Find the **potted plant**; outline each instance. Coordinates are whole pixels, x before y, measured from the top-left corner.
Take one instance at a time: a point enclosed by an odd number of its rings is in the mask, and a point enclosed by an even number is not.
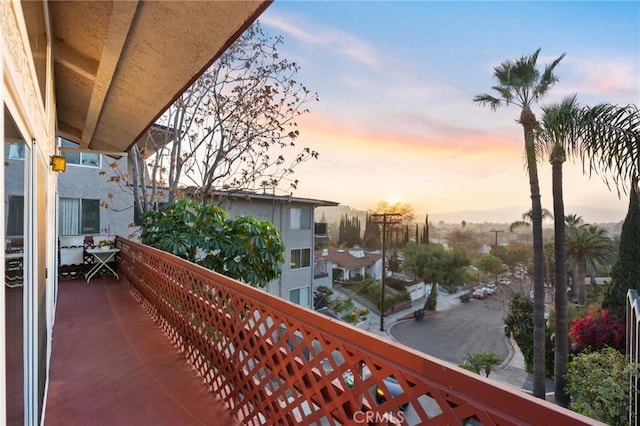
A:
[[[99,248],[103,250],[107,250],[111,248],[112,244],[112,242],[111,241],[107,239],[102,239],[104,240],[100,240],[98,243]]]

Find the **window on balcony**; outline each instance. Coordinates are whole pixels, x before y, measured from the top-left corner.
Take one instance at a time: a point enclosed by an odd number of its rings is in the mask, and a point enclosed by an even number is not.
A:
[[[311,229],[312,219],[312,208],[290,208],[290,230],[302,230]]]
[[[6,235],[9,236],[22,236],[24,227],[24,196],[20,195],[8,195],[8,201]]]
[[[21,143],[11,143],[9,146],[9,159],[19,159],[24,160],[25,158],[25,148],[26,150],[25,144]]]
[[[62,153],[67,159],[67,164],[80,165],[82,166],[100,168],[101,166],[101,156],[97,154],[83,152],[71,151],[66,151]],[[67,148],[78,148],[78,144],[72,142],[62,138],[60,138],[60,146]]]
[[[309,293],[310,289],[307,285],[307,287],[303,287],[291,290],[290,289],[289,296],[289,300],[292,302],[302,306],[309,307]]]
[[[310,267],[311,251],[310,247],[303,249],[295,249],[291,250],[291,254],[290,269],[297,269]]]
[[[59,229],[60,235],[72,235],[95,234],[100,232],[100,200],[65,198],[60,198],[59,207]]]

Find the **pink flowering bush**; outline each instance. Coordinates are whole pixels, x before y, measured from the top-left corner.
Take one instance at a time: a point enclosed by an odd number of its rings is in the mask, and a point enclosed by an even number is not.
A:
[[[569,329],[569,336],[573,353],[579,353],[586,350],[596,351],[606,347],[614,348],[622,352],[625,346],[625,324],[616,316],[603,309],[597,312],[591,313],[581,318],[574,320]]]

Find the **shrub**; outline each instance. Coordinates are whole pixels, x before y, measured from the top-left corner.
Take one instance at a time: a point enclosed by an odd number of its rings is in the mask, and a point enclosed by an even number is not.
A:
[[[514,294],[511,300],[509,312],[503,321],[508,328],[521,351],[524,357],[526,371],[531,373],[533,358],[533,302],[528,297],[518,294]],[[548,377],[553,377],[554,371],[554,354],[553,352],[554,346],[552,338],[552,331],[547,324],[545,328],[545,375]]]
[[[263,287],[270,281],[280,276],[282,263],[284,263],[284,244],[281,239],[279,230],[272,223],[247,216],[240,216],[230,219],[224,210],[214,205],[204,205],[192,200],[179,200],[167,204],[159,211],[149,211],[144,214],[140,240],[145,244],[163,250],[210,269],[257,287]]]
[[[630,393],[630,379],[639,373],[638,364],[630,363],[626,357],[613,348],[605,348],[594,352],[585,352],[578,355],[569,363],[567,377],[567,393],[572,395],[571,409],[575,411],[610,425],[617,425],[628,424],[628,408],[638,395],[637,387],[633,386]]]
[[[577,353],[587,350],[596,351],[606,347],[611,347],[622,352],[625,346],[625,324],[616,316],[611,314],[604,309],[598,312],[591,313],[581,318],[574,320],[571,325],[569,331],[569,337],[571,341],[572,350]]]
[[[318,286],[316,289],[317,291],[322,293],[326,295],[326,296],[330,296],[333,294],[333,290],[330,288],[326,286]]]
[[[479,353],[469,353],[464,357],[463,365],[469,366],[468,370],[473,371],[480,374],[480,371],[484,371],[486,377],[490,377],[489,376],[494,365],[498,365],[501,361],[499,357],[495,353],[487,352],[483,352]]]
[[[358,312],[354,310],[352,310],[346,315],[345,320],[350,323],[356,323],[358,320],[359,319]]]
[[[345,311],[352,308],[353,304],[352,299],[339,298],[332,302],[332,309],[337,313],[341,313],[339,312]]]

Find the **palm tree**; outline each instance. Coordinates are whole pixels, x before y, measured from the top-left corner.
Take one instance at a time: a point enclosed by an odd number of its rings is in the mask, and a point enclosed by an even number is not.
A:
[[[522,227],[526,227],[530,226],[532,222],[532,218],[533,214],[531,209],[521,215],[521,220],[515,221],[510,224],[509,229],[511,233],[516,229]],[[548,210],[542,207],[542,220],[549,219],[553,219],[553,214]]]
[[[584,222],[583,218],[579,215],[574,214],[570,214],[565,216],[564,220],[566,228],[575,228],[583,224]]]
[[[578,304],[585,305],[585,293],[584,286],[587,266],[595,267],[596,263],[602,263],[609,262],[611,254],[613,251],[613,240],[607,236],[607,231],[595,225],[583,225],[568,233],[566,243],[567,256],[572,263],[575,264],[577,272]]]
[[[640,290],[640,284],[637,278],[640,274],[640,264],[637,260],[640,255],[640,189],[638,185],[640,177],[640,151],[638,147],[640,140],[640,112],[636,105],[620,106],[601,104],[585,112],[585,117],[590,120],[593,133],[597,133],[601,127],[607,130],[603,137],[584,140],[584,150],[589,153],[588,163],[589,170],[598,173],[608,185],[615,185],[618,195],[629,194],[629,208],[622,228],[618,258],[612,269],[611,280],[602,306],[623,319],[626,312],[626,297],[628,289]]]
[[[571,232],[573,232],[580,226],[584,224],[584,220],[581,216],[574,214],[569,215],[565,216],[565,252],[566,250],[566,235]],[[575,265],[568,265],[568,269],[571,273],[571,296],[572,300],[577,299],[577,278]]]
[[[565,238],[565,220],[563,194],[563,165],[567,156],[578,150],[577,123],[579,109],[575,95],[564,99],[560,104],[541,108],[544,114],[536,132],[536,144],[541,154],[548,154],[552,169],[552,191],[553,197],[554,225],[555,290],[554,299],[556,320],[555,325],[554,352],[554,380],[556,401],[560,406],[569,407],[570,397],[565,391],[568,366],[569,345],[568,341],[567,280],[567,272]]]
[[[564,53],[550,64],[545,67],[542,73],[537,67],[537,61],[540,49],[529,56],[524,56],[514,61],[507,60],[494,68],[494,77],[498,80],[498,85],[491,88],[498,93],[498,97],[487,94],[482,94],[475,97],[474,102],[484,105],[489,105],[493,111],[503,105],[514,104],[521,108],[519,122],[524,131],[525,149],[526,158],[532,204],[532,225],[534,260],[534,345],[533,368],[533,395],[540,398],[545,398],[545,309],[544,296],[542,214],[534,138],[534,131],[536,124],[536,117],[530,108],[544,97],[552,86],[558,81],[553,70],[564,57]]]

